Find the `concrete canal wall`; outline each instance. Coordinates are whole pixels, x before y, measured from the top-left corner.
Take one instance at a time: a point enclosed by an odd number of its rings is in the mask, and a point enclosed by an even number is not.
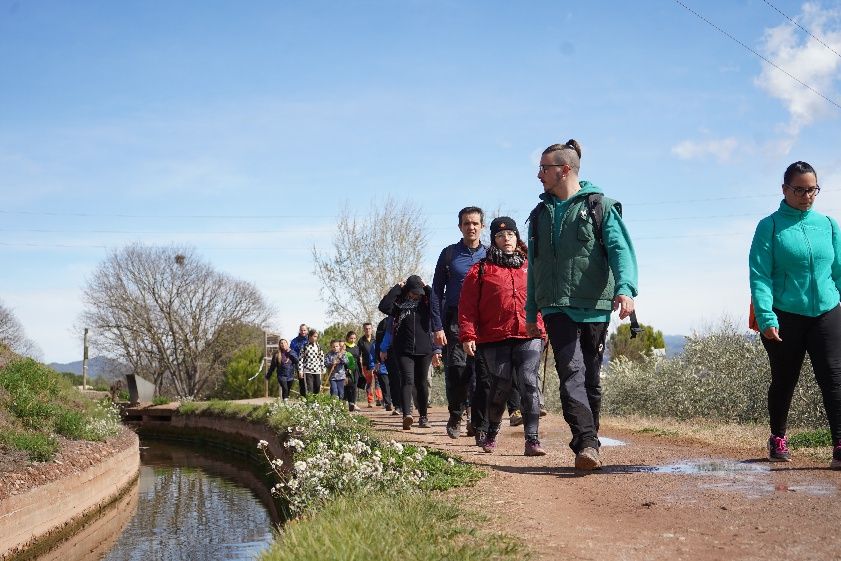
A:
[[[125,441],[125,447],[104,459],[94,463],[84,470],[70,472],[51,482],[5,498],[0,503],[0,560],[20,560],[33,558],[78,531],[112,503],[132,489],[139,472],[139,439],[132,433]]]

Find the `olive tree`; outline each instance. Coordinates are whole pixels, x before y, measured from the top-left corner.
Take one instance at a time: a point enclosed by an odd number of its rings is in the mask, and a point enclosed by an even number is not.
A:
[[[637,337],[632,337],[630,324],[624,323],[619,325],[616,332],[610,335],[608,342],[608,347],[610,351],[611,360],[622,356],[634,361],[642,361],[647,357],[653,355],[654,349],[665,349],[665,344],[663,333],[649,325],[640,324],[642,330]]]
[[[409,201],[400,203],[391,197],[370,206],[373,210],[360,216],[343,209],[336,222],[331,252],[321,252],[314,246],[312,250],[315,276],[321,281],[321,298],[328,306],[328,315],[341,323],[360,324],[378,317],[377,305],[387,290],[412,274],[419,274],[427,242],[427,230],[419,206]]]
[[[154,381],[158,392],[169,385],[180,397],[195,397],[213,388],[211,382],[221,375],[226,363],[240,347],[253,342],[255,330],[268,319],[269,309],[260,292],[251,284],[217,271],[196,255],[192,249],[181,247],[156,247],[134,244],[113,252],[102,262],[89,279],[83,293],[84,311],[80,320],[92,330],[92,345],[99,350],[129,364],[135,373],[147,375]]]

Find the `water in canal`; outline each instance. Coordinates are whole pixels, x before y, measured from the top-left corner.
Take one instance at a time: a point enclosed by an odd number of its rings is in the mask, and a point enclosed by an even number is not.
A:
[[[157,440],[141,440],[141,467],[137,485],[102,516],[77,534],[71,542],[46,555],[42,559],[57,559],[61,561],[80,559],[98,559],[110,561],[252,560],[272,542],[274,529],[279,521],[277,509],[268,490],[268,482],[253,464],[230,453]]]

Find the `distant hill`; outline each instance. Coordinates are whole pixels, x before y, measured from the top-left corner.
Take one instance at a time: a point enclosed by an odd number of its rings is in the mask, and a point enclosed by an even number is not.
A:
[[[686,336],[682,335],[664,335],[664,339],[666,347],[666,357],[673,357],[683,352],[686,340]]]
[[[128,367],[118,361],[105,357],[94,357],[89,359],[88,366],[88,376],[91,378],[101,377],[107,380],[112,381],[122,377],[128,371]],[[59,372],[69,372],[81,375],[83,364],[82,360],[68,363],[50,363],[48,366]]]

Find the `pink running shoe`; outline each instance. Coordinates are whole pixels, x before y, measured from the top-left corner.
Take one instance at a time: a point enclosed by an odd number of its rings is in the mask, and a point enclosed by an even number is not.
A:
[[[775,435],[771,435],[768,442],[768,451],[769,461],[774,462],[791,462],[791,455],[787,445],[787,436],[780,437]]]

